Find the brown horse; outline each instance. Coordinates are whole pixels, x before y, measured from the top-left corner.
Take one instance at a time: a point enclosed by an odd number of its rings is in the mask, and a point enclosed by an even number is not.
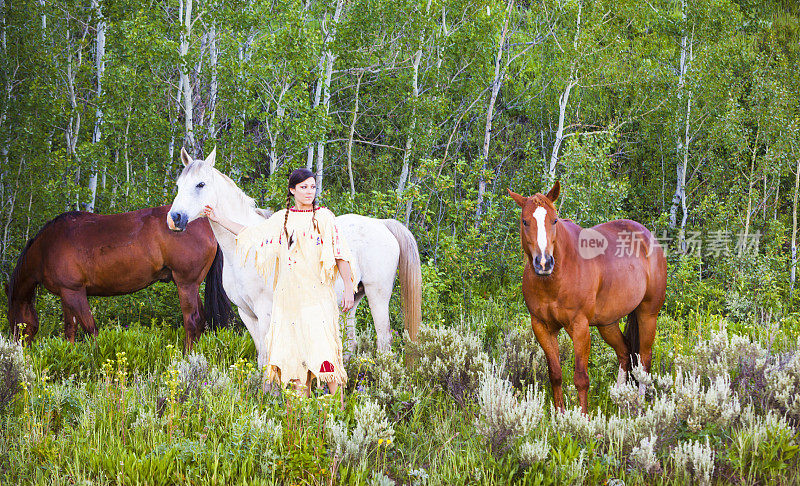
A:
[[[633,356],[638,353],[645,370],[650,370],[653,343],[655,338],[657,316],[665,300],[666,280],[666,262],[662,248],[645,226],[630,220],[616,220],[585,229],[566,219],[559,219],[554,203],[560,191],[560,185],[557,181],[547,195],[538,194],[526,198],[509,190],[509,194],[522,209],[520,229],[522,247],[527,259],[523,274],[523,293],[535,335],[546,355],[555,406],[563,411],[562,375],[558,348],[557,335],[563,327],[572,339],[575,353],[574,381],[582,411],[587,414],[589,379],[587,369],[590,347],[589,326],[596,326],[602,338],[615,350],[620,366],[619,381],[631,370]],[[619,322],[623,316],[628,316],[625,335],[620,331]]]
[[[66,338],[74,342],[78,324],[87,332],[96,335],[97,330],[86,296],[108,296],[126,294],[140,290],[157,281],[176,282],[185,329],[185,348],[190,349],[193,342],[204,330],[206,313],[212,324],[226,324],[231,314],[230,304],[221,285],[222,256],[207,220],[194,221],[183,233],[170,232],[164,224],[170,205],[119,214],[104,215],[82,212],[66,212],[46,223],[36,236],[29,241],[20,256],[6,288],[9,306],[8,320],[14,336],[18,337],[20,324],[24,324],[26,339],[29,344],[38,330],[39,324],[35,306],[36,289],[40,285],[61,298]],[[206,311],[200,305],[199,286],[206,278]]]

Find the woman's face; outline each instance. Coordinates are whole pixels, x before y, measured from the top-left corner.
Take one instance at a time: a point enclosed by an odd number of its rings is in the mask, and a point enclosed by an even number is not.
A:
[[[311,206],[316,194],[316,185],[314,176],[309,178],[297,184],[294,188],[290,188],[290,192],[294,195],[296,206]]]

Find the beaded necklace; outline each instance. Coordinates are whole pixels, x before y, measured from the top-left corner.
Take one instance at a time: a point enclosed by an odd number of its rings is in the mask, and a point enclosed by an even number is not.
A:
[[[289,208],[290,213],[291,212],[311,212],[314,210],[312,209],[298,209],[295,207]],[[320,209],[324,209],[324,207],[318,207],[315,209],[319,210]]]

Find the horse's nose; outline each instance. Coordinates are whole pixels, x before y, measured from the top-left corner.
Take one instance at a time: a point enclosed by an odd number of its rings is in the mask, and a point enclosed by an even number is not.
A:
[[[176,228],[181,231],[185,229],[187,222],[187,218],[183,217],[182,213],[175,211],[170,212],[170,216]]]
[[[533,268],[535,272],[539,275],[549,275],[553,271],[554,265],[554,259],[552,255],[544,254],[544,262],[542,262],[541,255],[537,255],[534,259],[533,264]]]
[[[554,267],[554,259],[552,255],[546,255],[545,257],[545,261],[544,270],[549,273],[550,271],[551,273]]]

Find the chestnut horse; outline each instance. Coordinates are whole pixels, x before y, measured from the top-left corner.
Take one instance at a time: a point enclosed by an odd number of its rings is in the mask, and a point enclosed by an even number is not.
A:
[[[208,222],[203,220],[192,223],[184,233],[172,233],[163,223],[171,206],[161,206],[121,214],[103,215],[76,211],[63,213],[44,225],[37,235],[29,241],[21,253],[6,290],[9,307],[8,321],[14,336],[18,338],[20,323],[25,325],[26,342],[30,343],[38,330],[39,324],[35,306],[36,289],[40,285],[61,298],[66,338],[74,342],[78,325],[86,332],[96,335],[97,330],[86,296],[111,296],[131,293],[142,289],[157,281],[176,282],[185,330],[185,348],[190,349],[193,342],[204,330],[206,313],[212,324],[227,324],[231,315],[230,303],[221,285],[222,256]],[[205,312],[201,305],[198,287],[206,278]]]
[[[589,325],[597,327],[601,337],[615,350],[619,363],[618,381],[624,380],[633,363],[634,355],[638,354],[645,369],[650,370],[657,316],[665,301],[666,279],[666,261],[661,247],[645,226],[630,220],[614,220],[584,230],[569,219],[560,219],[554,204],[559,194],[560,185],[557,181],[548,194],[525,197],[508,190],[509,194],[522,209],[520,225],[521,244],[527,261],[523,274],[523,293],[534,333],[546,356],[555,406],[563,411],[562,374],[558,348],[557,335],[563,327],[572,339],[575,353],[574,381],[583,413],[587,413],[589,380],[587,369],[590,347]],[[628,315],[625,335],[620,331],[619,320]]]

